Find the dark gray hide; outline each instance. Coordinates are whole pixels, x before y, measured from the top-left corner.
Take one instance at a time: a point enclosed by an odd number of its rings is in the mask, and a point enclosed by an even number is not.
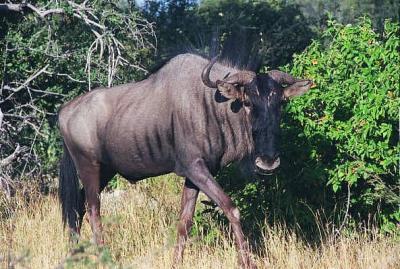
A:
[[[185,176],[185,169],[197,158],[204,159],[211,171],[216,172],[219,168],[252,152],[253,146],[249,116],[244,109],[235,110],[232,99],[227,101],[217,93],[217,89],[211,89],[203,85],[200,74],[209,61],[196,55],[184,54],[174,58],[160,70],[144,81],[117,86],[111,89],[98,89],[79,97],[64,105],[59,114],[60,129],[68,148],[72,147],[87,158],[111,167],[128,179],[133,181],[174,171],[179,175]],[[211,72],[211,79],[220,79],[231,73],[238,71],[216,63]]]
[[[239,262],[244,267],[254,267],[248,254],[249,250],[241,229],[239,219],[239,212],[212,176],[222,167],[231,162],[240,160],[250,155],[259,169],[270,170],[279,165],[278,151],[275,145],[279,134],[280,111],[282,98],[298,95],[308,90],[311,84],[309,80],[297,80],[287,74],[277,71],[257,76],[251,72],[245,72],[213,62],[209,65],[209,60],[190,54],[183,54],[172,59],[156,73],[141,82],[127,84],[107,89],[98,89],[76,98],[63,106],[59,114],[59,123],[64,142],[64,154],[60,171],[60,196],[64,220],[72,231],[78,233],[83,215],[87,211],[96,242],[102,245],[99,193],[115,173],[119,173],[132,182],[152,176],[173,172],[186,178],[182,199],[182,207],[180,221],[178,227],[178,241],[175,257],[177,261],[181,260],[185,241],[189,230],[199,189],[208,195],[223,211],[232,225],[239,253]],[[75,168],[85,189],[80,190]],[[203,82],[201,75],[207,64],[209,68],[203,74]],[[289,84],[287,88],[282,88],[280,84]]]

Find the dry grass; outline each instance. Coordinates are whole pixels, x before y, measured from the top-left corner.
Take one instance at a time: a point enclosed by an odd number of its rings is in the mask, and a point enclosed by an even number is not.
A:
[[[13,201],[0,203],[1,216],[0,223],[0,268],[56,268],[62,266],[74,268],[171,268],[173,247],[175,242],[175,225],[178,213],[180,197],[179,191],[181,182],[172,179],[155,181],[150,184],[145,182],[130,186],[122,192],[102,196],[103,205],[102,210],[107,248],[99,249],[84,240],[80,247],[85,251],[72,255],[68,254],[67,236],[62,227],[58,202],[55,196],[40,196],[34,201],[27,202],[23,197],[16,197]],[[332,235],[316,246],[310,246],[286,228],[267,226],[264,230],[264,239],[254,256],[256,263],[262,268],[400,268],[400,242],[394,238],[382,236],[377,233],[371,235],[362,233],[336,238]],[[205,240],[203,235],[191,240],[185,253],[183,268],[236,268],[236,253],[232,242],[223,231],[213,241]],[[89,225],[84,222],[83,239],[90,239]],[[9,210],[9,216],[4,216],[5,210]]]

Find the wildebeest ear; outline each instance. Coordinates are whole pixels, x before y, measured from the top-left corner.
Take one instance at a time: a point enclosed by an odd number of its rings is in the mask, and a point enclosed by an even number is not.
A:
[[[291,98],[302,95],[303,94],[309,90],[313,84],[314,83],[310,80],[299,80],[284,88],[283,93],[284,98],[286,99]]]
[[[221,93],[223,96],[229,99],[239,99],[240,101],[244,101],[245,96],[244,91],[240,86],[237,86],[231,83],[230,83],[223,81],[219,80],[215,83],[217,83],[217,88]]]

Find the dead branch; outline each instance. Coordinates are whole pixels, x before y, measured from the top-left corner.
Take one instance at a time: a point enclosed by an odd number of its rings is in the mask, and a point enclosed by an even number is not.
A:
[[[0,167],[4,167],[12,163],[18,156],[22,151],[20,146],[18,143],[17,146],[12,154],[11,154],[7,157],[1,160],[0,161]]]
[[[348,182],[347,184],[347,196],[346,209],[344,218],[339,228],[336,232],[337,235],[340,235],[341,232],[345,226],[347,222],[349,215],[350,204],[351,198],[350,184]]]
[[[30,4],[26,4],[27,7],[38,14],[41,18],[45,18],[47,16],[51,14],[60,14],[64,13],[64,10],[60,8],[52,9],[47,10],[43,11],[34,6],[35,5]]]
[[[25,120],[31,118],[33,118],[33,116],[29,115],[21,116],[23,115],[12,114],[6,113],[8,114],[4,114],[2,115],[6,117],[15,118],[21,120]]]
[[[14,4],[8,3],[6,4],[0,4],[0,12],[4,13],[13,12],[23,12],[26,8],[26,4]]]
[[[19,87],[15,88],[9,87],[11,86],[6,85],[3,87],[4,89],[13,91],[14,93],[18,92],[24,88],[25,87],[29,85],[29,83],[35,79],[46,70],[49,66],[49,64],[47,64],[47,65],[37,71],[25,80]]]
[[[0,130],[1,130],[3,118],[3,114],[1,110],[1,107],[0,110]]]
[[[41,18],[45,18],[47,16],[51,14],[60,14],[64,13],[64,10],[60,8],[52,9],[47,10],[43,11],[31,4],[27,3],[16,4],[8,3],[3,3],[5,4],[0,4],[0,12],[4,13],[15,12],[26,12],[30,10],[34,12],[40,16]]]
[[[70,80],[74,82],[81,83],[86,83],[86,81],[83,81],[72,77],[71,75],[63,73],[55,73],[47,71],[45,71],[43,72],[51,76],[53,76],[66,77]]]
[[[85,69],[88,75],[89,91],[91,88],[91,72],[92,54],[99,50],[99,60],[103,57],[105,48],[109,54],[107,58],[108,81],[107,83],[108,87],[112,86],[113,81],[119,66],[129,66],[144,71],[143,69],[137,65],[132,64],[123,57],[124,46],[107,27],[104,21],[100,20],[98,16],[95,15],[95,11],[88,1],[78,4],[72,1],[67,1],[68,5],[72,8],[72,16],[79,19],[88,26],[96,38],[91,45],[87,52],[87,59]],[[135,41],[134,47],[138,50],[147,46],[155,50],[155,46],[147,40],[150,35],[156,41],[153,25],[144,19],[135,20],[125,15],[121,14],[131,38]],[[45,19],[47,15],[56,14],[62,14],[66,11],[61,8],[55,8],[49,9],[41,8],[29,3],[16,4],[6,3],[0,5],[0,11],[24,12],[31,11],[38,15],[40,18]],[[27,81],[15,89],[9,86],[3,87],[6,89],[11,89],[16,92],[24,88],[31,80]],[[32,79],[44,72],[47,67],[46,67],[31,78]]]

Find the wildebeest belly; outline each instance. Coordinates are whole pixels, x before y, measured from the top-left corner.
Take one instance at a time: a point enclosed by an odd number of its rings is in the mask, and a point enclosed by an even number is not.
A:
[[[175,167],[175,160],[173,144],[171,140],[170,129],[163,121],[147,114],[146,116],[140,115],[137,110],[135,115],[132,113],[125,113],[122,115],[116,115],[120,120],[113,123],[108,124],[103,148],[106,156],[106,161],[119,173],[130,180],[137,180],[148,177],[168,173],[173,171]]]
[[[126,146],[125,149],[114,150],[108,151],[108,159],[109,165],[128,180],[134,181],[171,172],[174,170],[174,162],[167,157],[159,156],[155,158],[151,158],[146,154],[139,151],[135,151],[135,147],[130,146]]]

